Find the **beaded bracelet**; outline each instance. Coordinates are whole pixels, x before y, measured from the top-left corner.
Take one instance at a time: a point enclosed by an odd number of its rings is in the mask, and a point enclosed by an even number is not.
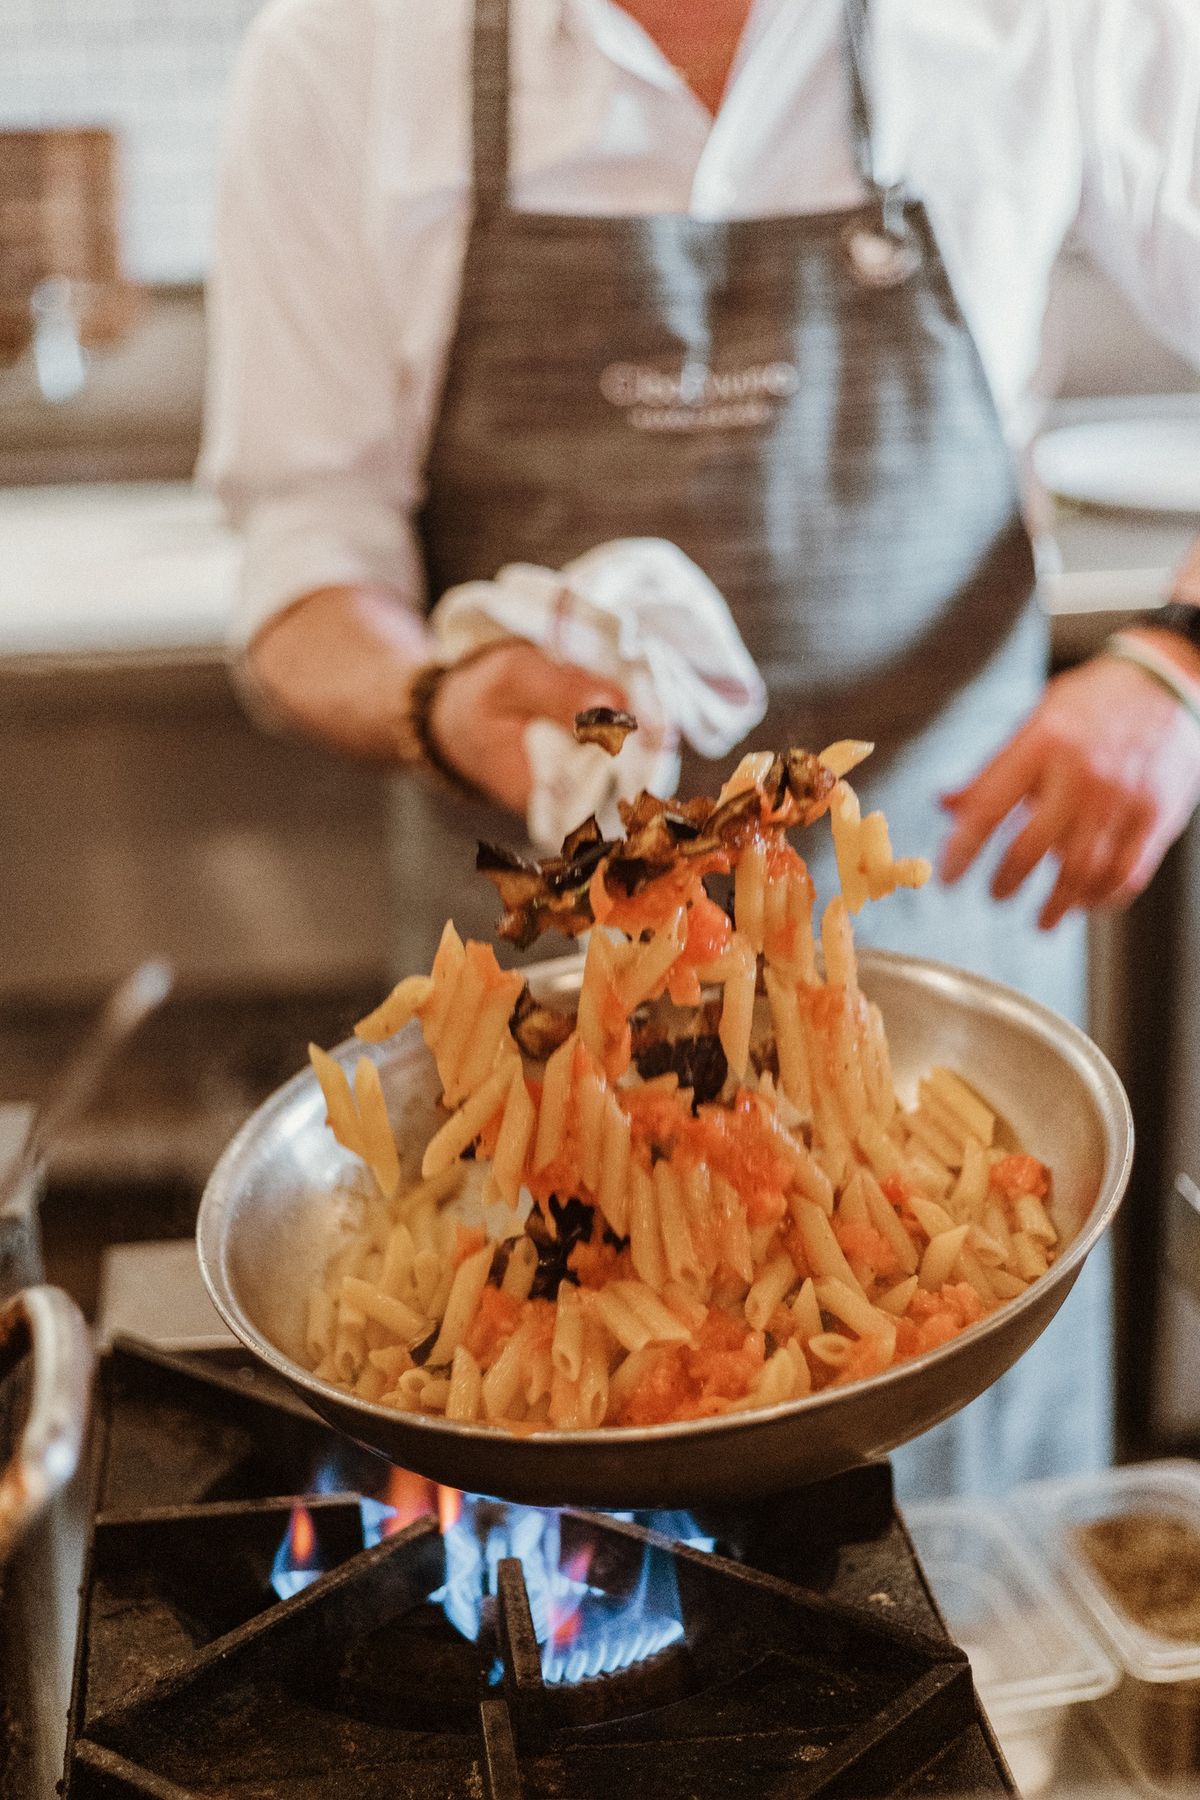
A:
[[[1145,643],[1118,631],[1105,640],[1104,654],[1139,668],[1174,696],[1185,709],[1196,724],[1200,727],[1200,700],[1170,659]]]
[[[423,763],[460,791],[474,799],[489,798],[485,790],[460,771],[447,757],[439,744],[432,725],[432,714],[439,690],[446,677],[500,647],[497,642],[477,646],[455,662],[430,662],[419,669],[410,684],[402,729],[404,761]]]

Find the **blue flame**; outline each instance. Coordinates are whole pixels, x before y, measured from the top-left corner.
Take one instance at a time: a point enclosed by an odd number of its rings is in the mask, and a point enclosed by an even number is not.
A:
[[[360,1497],[359,1505],[364,1548],[368,1548],[380,1543],[387,1534],[386,1529],[387,1524],[395,1515],[395,1509],[384,1502],[366,1497]]]
[[[446,1581],[429,1599],[442,1606],[453,1626],[471,1642],[481,1634],[485,1599],[498,1593],[499,1562],[513,1556],[521,1562],[545,1681],[570,1684],[620,1670],[652,1657],[684,1637],[674,1561],[669,1553],[647,1545],[637,1581],[629,1593],[615,1597],[590,1581],[584,1557],[563,1557],[559,1513],[534,1508],[503,1505],[478,1495],[465,1495],[459,1519],[444,1533]],[[617,1512],[613,1517],[654,1531],[658,1535],[707,1553],[716,1542],[684,1511]],[[364,1546],[372,1546],[386,1537],[396,1511],[387,1502],[363,1497],[360,1502]]]
[[[290,1599],[317,1579],[322,1572],[316,1555],[315,1532],[311,1516],[304,1507],[296,1507],[274,1557],[270,1577],[271,1584],[280,1600]],[[311,1540],[305,1553],[299,1553],[297,1547],[297,1533],[301,1518]]]
[[[482,1512],[478,1497],[466,1497],[460,1518],[445,1535],[446,1583],[436,1595],[454,1626],[471,1642],[479,1638],[485,1597],[498,1593],[498,1567],[503,1559],[515,1556],[522,1564],[535,1637],[540,1645],[543,1677],[548,1683],[572,1683],[620,1670],[656,1655],[684,1636],[674,1563],[669,1553],[647,1545],[638,1579],[630,1593],[620,1597],[606,1593],[588,1578],[586,1553],[563,1559],[559,1514],[520,1506]],[[661,1515],[678,1527],[669,1534],[707,1549],[713,1545],[687,1515]]]

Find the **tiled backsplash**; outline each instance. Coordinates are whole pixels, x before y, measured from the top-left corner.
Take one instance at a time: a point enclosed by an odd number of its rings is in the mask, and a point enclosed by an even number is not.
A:
[[[137,280],[155,282],[190,281],[204,274],[209,258],[222,112],[239,40],[262,0],[0,0],[0,126],[102,125],[115,127],[120,134],[123,202],[123,252],[127,273]]]

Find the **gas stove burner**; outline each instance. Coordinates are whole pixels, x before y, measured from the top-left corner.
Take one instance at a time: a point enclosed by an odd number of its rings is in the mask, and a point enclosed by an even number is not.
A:
[[[672,1558],[647,1543],[634,1583],[618,1590],[591,1542],[565,1539],[561,1511],[511,1504],[442,1487],[405,1471],[394,1469],[383,1501],[362,1500],[364,1540],[370,1544],[422,1516],[438,1516],[445,1545],[446,1580],[434,1596],[463,1637],[476,1642],[487,1636],[487,1624],[499,1595],[499,1566],[512,1557],[521,1564],[545,1681],[574,1683],[641,1665],[685,1636]],[[315,1579],[321,1567],[315,1554],[297,1554],[295,1520],[277,1554],[272,1583],[282,1598]],[[639,1522],[669,1539],[711,1551],[715,1542],[688,1513],[663,1511],[640,1515]],[[297,1514],[301,1536],[310,1537],[302,1507]],[[634,1513],[612,1515],[632,1524]],[[499,1679],[500,1663],[493,1665],[493,1679]]]
[[[256,1378],[247,1383],[228,1360],[170,1357],[125,1342],[114,1347],[105,1372],[93,1529],[64,1792],[67,1800],[205,1796],[440,1800],[458,1794],[508,1800],[787,1795],[1010,1792],[981,1725],[965,1658],[942,1635],[891,1507],[886,1467],[718,1519],[616,1517],[573,1511],[554,1513],[441,1494],[410,1477],[402,1495],[390,1471]]]

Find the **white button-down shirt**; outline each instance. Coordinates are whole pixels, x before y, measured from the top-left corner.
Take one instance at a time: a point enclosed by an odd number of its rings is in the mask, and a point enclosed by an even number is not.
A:
[[[470,210],[470,0],[273,0],[250,33],[231,107],[211,311],[213,348],[204,470],[247,535],[241,640],[275,611],[316,587],[365,582],[423,604],[423,576],[412,521],[454,321]],[[1021,439],[1053,263],[1072,227],[1164,338],[1200,364],[1200,5],[1197,0],[872,0],[876,173],[923,198],[1010,436]],[[751,217],[849,207],[863,198],[851,144],[840,0],[756,0],[715,122],[641,27],[611,0],[514,0],[512,202],[530,211]]]

